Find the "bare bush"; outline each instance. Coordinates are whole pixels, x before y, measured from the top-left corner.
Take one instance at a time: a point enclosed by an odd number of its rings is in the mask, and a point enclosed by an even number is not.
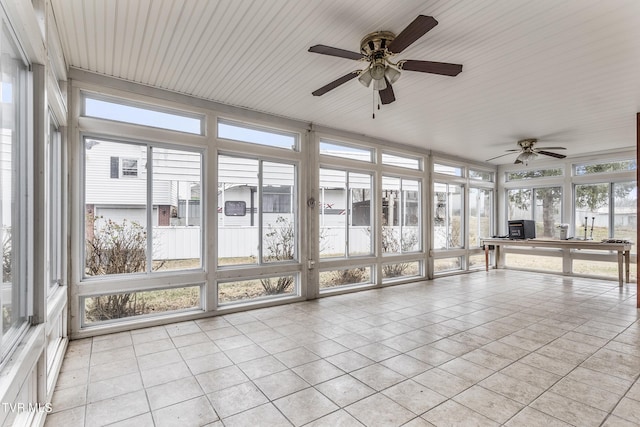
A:
[[[295,230],[292,222],[284,217],[280,216],[276,218],[276,225],[268,224],[269,231],[265,234],[264,243],[264,260],[269,262],[293,260],[295,253]],[[291,292],[294,284],[294,276],[284,276],[284,277],[260,279],[260,283],[267,295],[274,295]]]

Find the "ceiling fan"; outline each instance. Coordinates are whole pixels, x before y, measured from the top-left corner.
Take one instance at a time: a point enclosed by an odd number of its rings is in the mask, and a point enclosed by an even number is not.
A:
[[[447,63],[416,60],[401,60],[395,63],[391,61],[392,57],[400,53],[409,46],[437,25],[437,21],[431,16],[420,15],[397,36],[391,31],[379,31],[368,34],[361,40],[360,53],[323,45],[316,45],[309,48],[310,52],[356,60],[368,63],[364,69],[354,71],[343,76],[312,92],[313,96],[320,96],[357,77],[364,86],[369,87],[373,81],[373,89],[379,92],[381,104],[390,104],[396,100],[392,86],[399,78],[402,70],[413,71],[451,76],[457,76],[462,70],[462,65]]]
[[[505,150],[507,151],[507,153],[485,160],[489,161],[506,156],[516,152],[520,152],[514,163],[515,164],[523,164],[528,165],[529,161],[535,159],[539,154],[561,159],[565,158],[565,155],[546,150],[565,150],[565,147],[544,147],[534,148],[534,145],[539,141],[535,138],[530,138],[517,141],[517,145],[521,148]]]

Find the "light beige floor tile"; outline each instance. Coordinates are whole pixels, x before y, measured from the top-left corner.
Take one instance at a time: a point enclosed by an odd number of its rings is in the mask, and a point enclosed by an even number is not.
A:
[[[288,369],[286,366],[273,356],[269,355],[264,357],[241,363],[237,365],[250,379],[255,379]]]
[[[413,377],[413,380],[449,398],[454,396],[473,385],[473,381],[463,378],[458,377],[455,375],[438,368],[434,368],[417,376]]]
[[[529,365],[518,362],[513,363],[500,371],[502,373],[513,378],[515,378],[540,388],[545,389],[549,388],[561,378],[561,376],[551,373]]]
[[[260,342],[258,345],[270,354],[274,354],[278,353],[295,348],[299,347],[299,344],[290,339],[285,337],[282,337],[271,340]]]
[[[419,360],[404,354],[398,355],[383,361],[379,363],[407,377],[412,377],[420,374],[432,368],[432,366]]]
[[[416,414],[420,415],[448,399],[423,385],[411,380],[406,380],[382,391],[383,394],[402,406]]]
[[[188,322],[183,322],[166,325],[165,327],[169,336],[174,337],[196,333],[202,331],[194,321],[186,321]]]
[[[608,413],[587,405],[548,391],[543,394],[530,405],[533,408],[574,425],[587,427],[592,426],[599,426],[604,420]]]
[[[504,426],[513,427],[571,427],[571,424],[565,423],[565,422],[530,407],[525,407],[525,408],[508,421]]]
[[[576,366],[583,362],[589,356],[587,355],[581,354],[573,351],[561,348],[555,345],[555,340],[554,342],[543,347],[537,350],[536,353],[561,361],[563,361]]]
[[[215,421],[219,419],[206,397],[201,396],[196,398],[178,403],[157,410],[153,412],[153,416],[156,427],[191,426],[202,426]]]
[[[178,348],[178,350],[183,359],[187,360],[195,358],[209,356],[213,354],[217,353],[221,351],[213,342],[208,341]]]
[[[310,422],[337,410],[338,406],[318,391],[312,388],[308,388],[283,397],[274,401],[274,405],[296,426],[300,426]]]
[[[640,379],[635,381],[635,383],[627,393],[625,397],[639,401],[640,401]]]
[[[344,410],[340,410],[327,415],[322,417],[306,425],[305,427],[325,427],[329,426],[336,427],[363,427],[363,424],[358,421],[348,413]]]
[[[564,378],[549,389],[555,393],[583,403],[598,409],[609,412],[613,409],[620,399],[619,395],[609,392],[597,387],[592,387],[586,384],[566,378]]]
[[[138,362],[136,359],[127,359],[123,360],[119,360],[92,367],[90,368],[89,382],[96,382],[101,381],[119,376],[136,373],[139,371]]]
[[[359,421],[368,426],[400,426],[414,418],[415,414],[383,395],[378,393],[363,399],[350,405],[345,408],[346,411]]]
[[[455,356],[451,354],[435,348],[430,345],[427,345],[417,348],[406,353],[407,355],[417,359],[432,366],[437,366],[455,358]]]
[[[348,348],[330,339],[331,340],[327,340],[308,344],[304,346],[319,356],[325,358],[337,354],[348,351]]]
[[[567,374],[574,369],[577,365],[558,360],[535,352],[528,355],[519,360],[519,362],[562,376]]]
[[[405,380],[406,377],[380,364],[374,364],[352,372],[351,375],[360,381],[372,388],[379,391]]]
[[[86,406],[79,406],[74,408],[49,414],[46,417],[44,427],[85,427],[85,416]]]
[[[508,398],[477,385],[475,385],[470,388],[462,392],[453,398],[453,400],[501,424],[507,421],[522,409],[524,405],[516,402]]]
[[[602,425],[601,427],[637,427],[639,424],[626,420],[615,415],[609,415],[609,416]]]
[[[137,391],[143,389],[143,385],[140,374],[136,372],[96,382],[89,383],[88,390],[87,402],[90,403]]]
[[[204,330],[205,334],[212,340],[218,340],[231,337],[236,336],[242,335],[242,333],[232,325],[228,325],[220,328],[216,328],[208,330]]]
[[[122,395],[112,398],[88,404],[86,407],[86,425],[94,427],[101,426],[109,424],[143,414],[150,410],[146,395],[143,389],[135,392]]]
[[[496,371],[501,369],[507,366],[513,362],[512,360],[503,357],[492,353],[486,350],[479,348],[460,357],[466,360],[491,370]]]
[[[57,390],[54,394],[51,403],[53,412],[59,412],[80,406],[84,406],[87,401],[87,384]]]
[[[147,388],[146,391],[151,409],[154,410],[195,398],[203,395],[203,391],[195,378],[191,377],[185,378]]]
[[[513,361],[517,360],[523,357],[528,354],[527,350],[498,341],[495,341],[482,347],[482,349],[488,351],[493,354],[495,354]]]
[[[332,340],[350,349],[352,349],[366,345],[370,344],[374,341],[356,333],[351,333],[336,337]]]
[[[290,370],[286,370],[256,379],[254,382],[260,389],[271,401],[284,396],[301,390],[310,387],[310,385],[294,372]]]
[[[432,347],[458,357],[471,351],[477,348],[477,346],[460,342],[454,340],[449,337],[435,342],[429,345]]]
[[[628,390],[632,383],[630,380],[626,380],[615,376],[581,367],[579,367],[568,374],[566,378],[581,382],[590,386],[599,388],[621,396]]]
[[[461,358],[456,358],[439,366],[439,368],[459,377],[468,379],[474,382],[478,382],[494,373],[495,371],[480,366]]]
[[[56,390],[72,387],[82,386],[86,384],[89,377],[89,367],[86,368],[78,369],[61,372],[58,377],[56,385]]]
[[[274,355],[277,359],[287,367],[291,368],[311,362],[319,359],[320,357],[311,351],[304,347],[297,347]]]
[[[613,413],[615,415],[626,420],[640,425],[640,405],[637,401],[624,397],[619,403],[614,410]]]
[[[222,390],[211,393],[207,395],[217,413],[221,418],[225,418],[234,415],[261,405],[266,403],[270,400],[251,382],[245,382]]]
[[[146,370],[156,368],[162,366],[169,365],[181,361],[182,359],[177,349],[171,349],[141,356],[137,358],[140,370]]]
[[[134,345],[159,340],[165,339],[169,338],[169,337],[164,326],[159,327],[149,328],[133,331],[132,332],[132,341]]]
[[[229,366],[200,374],[195,377],[205,393],[208,394],[220,390],[248,381],[248,377],[236,366]]]
[[[252,344],[247,346],[228,350],[225,352],[226,356],[230,359],[236,364],[256,359],[267,356],[269,354],[263,348],[256,344]]]
[[[212,340],[203,332],[198,332],[190,334],[177,336],[171,339],[175,347],[178,348],[192,345],[202,343],[209,342]]]
[[[70,355],[68,351],[65,355],[60,371],[61,372],[80,369],[88,369],[90,365],[91,354],[89,352],[85,354],[76,354]]]
[[[449,400],[425,413],[422,418],[431,423],[437,426],[469,426],[490,427],[499,426],[499,424],[470,409],[451,400]]]
[[[325,358],[325,359],[339,368],[346,372],[350,372],[370,365],[376,362],[360,354],[353,351],[354,350],[349,350],[349,351],[341,353]]]
[[[349,375],[344,375],[317,385],[314,387],[321,392],[335,403],[341,407],[344,407],[375,393],[375,390],[351,376]]]
[[[131,333],[127,331],[128,332],[124,332],[94,337],[93,342],[92,349],[92,353],[103,352],[101,351],[112,350],[121,347],[131,346],[133,344],[131,336]]]
[[[500,394],[522,404],[527,405],[533,401],[546,390],[515,378],[510,377],[499,372],[498,372],[480,382],[479,385],[485,388]]]
[[[311,385],[314,385],[331,379],[343,375],[345,372],[338,368],[334,365],[326,361],[321,359],[302,365],[296,367],[292,369],[293,371]]]
[[[190,377],[192,374],[185,362],[179,360],[179,362],[147,370],[141,371],[141,375],[144,386],[148,388],[161,384],[169,382],[183,378]]]
[[[215,339],[213,341],[220,349],[224,351],[246,346],[255,343],[250,339],[243,335],[234,335],[236,336],[225,337],[227,338]]]
[[[361,347],[355,348],[354,351],[367,357],[377,362],[383,361],[399,354],[401,354],[396,350],[391,348],[383,344],[377,342],[375,343],[369,344]]]
[[[162,351],[169,350],[175,348],[172,340],[167,337],[167,338],[150,341],[146,341],[141,343],[134,344],[135,353],[137,357]]]
[[[233,363],[222,351],[211,355],[191,359],[184,361],[193,375],[197,375],[203,373],[226,367],[233,365]]]
[[[95,366],[111,362],[115,360],[135,359],[136,355],[134,349],[132,345],[124,347],[120,347],[113,349],[104,350],[99,352],[92,352],[90,364],[92,367]]]
[[[625,380],[632,381],[636,379],[640,373],[640,367],[634,367],[619,363],[617,364],[603,358],[592,356],[582,363],[580,366],[589,369],[612,375]]]
[[[246,427],[250,426],[271,427],[284,427],[294,425],[271,403],[267,403],[267,404],[248,410],[222,420],[225,427]]]
[[[109,425],[109,427],[155,427],[154,423],[153,418],[150,412],[148,412],[143,414],[126,419]]]

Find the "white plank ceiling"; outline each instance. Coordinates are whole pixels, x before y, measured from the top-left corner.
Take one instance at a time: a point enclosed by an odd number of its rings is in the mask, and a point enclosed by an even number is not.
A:
[[[181,0],[52,0],[67,65],[206,99],[483,161],[516,146],[516,140],[527,137],[540,137],[540,145],[565,145],[569,156],[623,148],[635,148],[636,113],[640,111],[640,1],[636,0],[401,0]],[[464,64],[463,71],[456,78],[406,71],[394,85],[397,102],[384,106],[372,120],[373,92],[353,80],[317,98],[310,92],[347,73],[362,68],[360,62],[307,52],[311,45],[322,44],[358,52],[361,38],[372,31],[387,30],[397,34],[419,14],[434,16],[440,23],[394,59],[426,60]],[[492,163],[512,163],[510,155]]]

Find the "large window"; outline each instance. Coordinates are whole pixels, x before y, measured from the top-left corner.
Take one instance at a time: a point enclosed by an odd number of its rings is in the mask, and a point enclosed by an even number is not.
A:
[[[493,190],[489,189],[477,188],[473,187],[469,189],[469,247],[480,247],[482,237],[492,237],[491,217],[493,198]]]
[[[557,233],[557,226],[561,223],[562,205],[562,187],[543,187],[541,188],[513,189],[507,190],[508,212],[508,220],[523,219],[535,220],[536,226],[536,237],[554,238]]]
[[[434,183],[434,197],[433,201],[434,217],[433,225],[434,241],[434,249],[444,249],[461,248],[464,244],[464,234],[462,216],[463,210],[463,186],[456,184],[438,183]]]
[[[577,237],[585,237],[597,240],[614,238],[635,241],[635,236],[637,225],[637,214],[636,210],[637,196],[637,186],[636,181],[630,182],[584,184],[575,186],[575,233]]]
[[[421,250],[421,216],[420,181],[383,176],[381,197],[383,213],[382,232],[382,251],[387,254],[413,252]]]
[[[0,250],[2,254],[2,277],[0,297],[0,359],[3,360],[17,341],[25,325],[28,312],[27,287],[27,278],[25,272],[26,253],[24,228],[25,224],[24,220],[26,209],[24,198],[19,196],[25,193],[27,171],[25,149],[27,142],[26,125],[28,121],[27,80],[28,76],[27,67],[23,61],[6,24],[2,19],[0,38],[0,188]]]
[[[168,270],[183,270],[201,267],[201,230],[199,226],[188,226],[178,213],[180,202],[201,201],[201,154],[197,152],[91,138],[86,138],[84,162],[85,236],[85,276],[106,276],[119,274],[146,273]],[[113,157],[135,159],[138,164],[143,165],[136,176],[129,179],[113,179]],[[188,203],[192,210],[200,211],[200,204]]]
[[[372,176],[369,174],[322,168],[320,172],[320,207],[318,211],[320,218],[320,256],[324,258],[366,255],[371,255],[373,251],[371,190],[372,186]]]

